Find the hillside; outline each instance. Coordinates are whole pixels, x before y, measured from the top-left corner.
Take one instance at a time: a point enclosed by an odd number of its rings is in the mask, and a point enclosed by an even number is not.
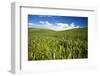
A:
[[[88,44],[87,46],[88,41],[87,38],[88,40],[87,35],[87,29],[85,28],[77,28],[69,30],[59,31],[54,31],[49,29],[37,28],[28,28],[28,60],[48,60],[63,59],[72,59],[87,58],[88,56]]]

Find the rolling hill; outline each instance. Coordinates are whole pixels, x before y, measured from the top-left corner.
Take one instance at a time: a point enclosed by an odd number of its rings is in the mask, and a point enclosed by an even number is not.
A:
[[[51,29],[37,28],[28,28],[28,59],[29,61],[34,60],[52,60],[61,59],[59,60],[64,59],[74,59],[87,58],[88,56],[88,32],[87,28],[76,28],[68,30],[59,31],[49,30]]]

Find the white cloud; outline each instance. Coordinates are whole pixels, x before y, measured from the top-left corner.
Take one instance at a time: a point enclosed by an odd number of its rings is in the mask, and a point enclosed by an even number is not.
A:
[[[71,24],[63,23],[56,23],[56,27],[52,29],[58,31],[59,31],[72,29],[81,27],[76,25],[74,25],[76,24],[72,22]]]
[[[28,28],[32,28],[33,23],[28,23]]]
[[[29,26],[32,26],[34,24],[32,23],[28,23]]]
[[[40,21],[41,24],[45,24],[45,22],[44,21]]]
[[[41,24],[48,25],[53,25],[47,21],[40,21]]]
[[[69,24],[61,23],[56,23],[58,27],[59,26],[65,28],[69,27]]]
[[[46,20],[45,24],[49,25],[53,25],[47,21]]]
[[[70,25],[71,27],[75,27],[75,23],[71,23]]]
[[[56,31],[69,30],[69,29],[80,28],[80,26],[79,25],[75,25],[75,23],[73,22],[71,24],[67,24],[67,23],[55,23],[55,24],[53,24],[47,21],[40,21],[39,23],[40,23],[40,25],[35,26],[38,28],[48,28],[48,29],[51,29]],[[33,23],[29,23],[29,27],[31,28],[34,24]],[[42,25],[41,24],[42,24]]]

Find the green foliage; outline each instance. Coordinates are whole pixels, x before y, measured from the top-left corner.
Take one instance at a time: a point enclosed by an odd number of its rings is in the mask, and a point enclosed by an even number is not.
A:
[[[87,58],[88,56],[88,44],[87,46],[88,42],[87,33],[87,29],[81,28],[69,30],[61,31],[55,31],[47,29],[32,28],[28,28],[28,60],[48,60],[63,59],[72,59]]]

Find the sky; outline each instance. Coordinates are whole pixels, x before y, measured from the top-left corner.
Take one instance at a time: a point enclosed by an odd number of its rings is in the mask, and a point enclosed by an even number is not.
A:
[[[88,17],[82,17],[68,16],[59,16],[45,15],[28,15],[28,27],[31,28],[46,28],[51,29],[57,31],[66,30],[76,28],[83,28],[88,27]]]

